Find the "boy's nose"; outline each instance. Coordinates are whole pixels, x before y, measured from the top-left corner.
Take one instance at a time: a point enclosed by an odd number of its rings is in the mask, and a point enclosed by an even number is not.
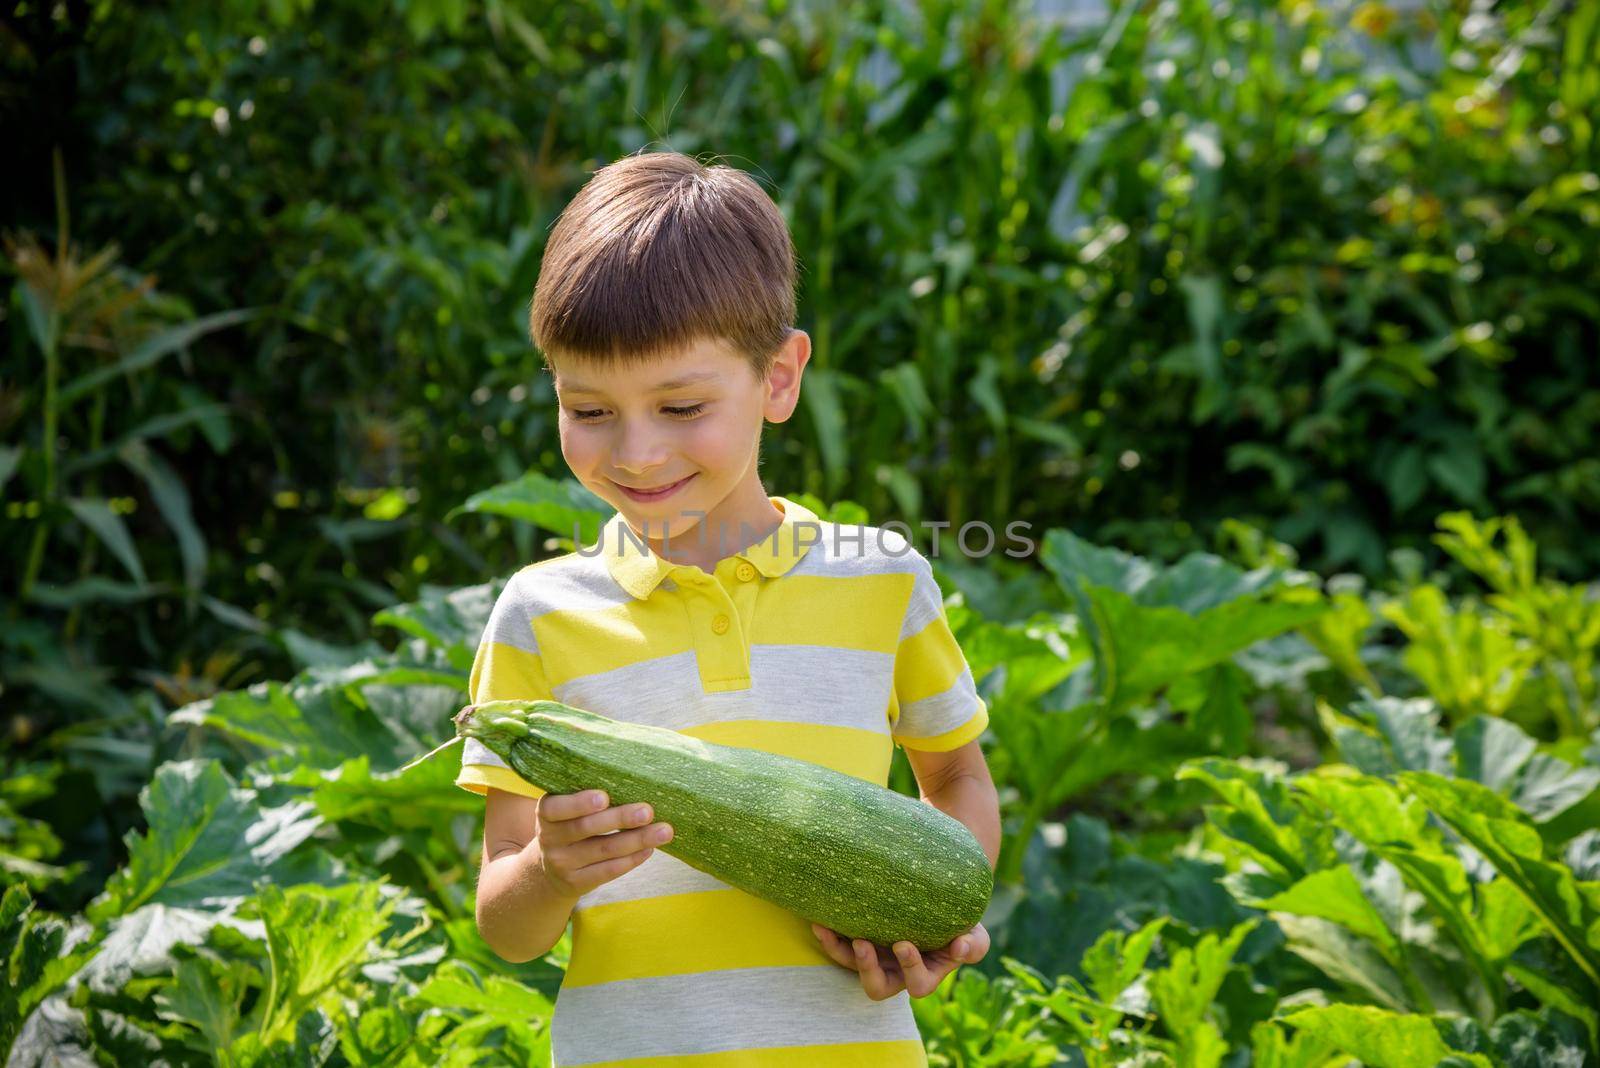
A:
[[[663,467],[667,459],[666,449],[653,440],[648,431],[625,431],[624,431],[613,452],[612,465],[615,470],[626,475],[631,479],[639,479]]]

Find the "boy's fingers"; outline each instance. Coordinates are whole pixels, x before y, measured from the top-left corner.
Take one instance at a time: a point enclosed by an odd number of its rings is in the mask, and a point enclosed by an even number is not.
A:
[[[608,803],[608,798],[604,791],[592,790],[574,794],[556,795],[547,795],[540,799],[539,812],[541,822],[571,820],[592,813],[602,811]]]
[[[921,955],[914,945],[908,941],[895,943],[894,950],[904,976],[905,988],[914,997],[924,996],[936,987],[942,975],[930,975]]]
[[[653,812],[648,804],[639,804],[609,808],[603,811],[554,825],[553,831],[567,841],[575,842],[605,836],[611,836],[612,832],[641,827],[650,822]],[[657,827],[665,825],[658,823]]]
[[[876,1001],[886,999],[900,988],[887,978],[879,961],[877,947],[865,939],[855,939],[852,943],[862,984],[869,997]]]
[[[582,893],[586,893],[618,877],[641,864],[652,855],[653,849],[647,848],[624,856],[580,868],[573,875],[572,884]]]
[[[841,966],[856,971],[854,955],[850,948],[844,944],[836,934],[829,929],[813,923],[812,928],[830,959]]]
[[[560,847],[567,853],[570,863],[579,866],[588,865],[613,858],[621,857],[648,848],[654,848],[666,845],[671,839],[672,828],[665,824],[656,824],[645,828],[631,829],[614,834],[597,834]],[[658,837],[661,832],[667,834],[665,841]]]

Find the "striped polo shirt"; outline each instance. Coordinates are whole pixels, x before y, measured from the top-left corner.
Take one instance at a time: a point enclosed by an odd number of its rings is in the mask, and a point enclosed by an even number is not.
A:
[[[978,738],[989,720],[966,661],[950,630],[929,563],[901,534],[883,528],[828,523],[794,501],[770,496],[783,521],[770,536],[716,563],[713,573],[663,560],[616,514],[605,525],[597,545],[522,568],[509,579],[493,608],[470,675],[470,701],[552,699],[618,719],[669,728],[706,741],[776,752],[887,786],[893,746],[945,752]],[[573,909],[571,955],[551,1022],[554,1065],[644,1068],[898,1068],[927,1064],[906,991],[874,1003],[855,974],[827,958],[805,918],[738,890],[658,849],[641,866],[581,896]],[[481,794],[490,787],[534,797],[541,795],[479,742],[467,740],[457,785]]]

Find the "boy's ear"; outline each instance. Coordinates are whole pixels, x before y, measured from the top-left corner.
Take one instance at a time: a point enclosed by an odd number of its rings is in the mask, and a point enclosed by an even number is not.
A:
[[[798,402],[803,371],[811,355],[811,341],[806,332],[797,329],[792,331],[777,353],[766,382],[767,397],[763,413],[766,420],[773,423],[782,423],[790,418]]]

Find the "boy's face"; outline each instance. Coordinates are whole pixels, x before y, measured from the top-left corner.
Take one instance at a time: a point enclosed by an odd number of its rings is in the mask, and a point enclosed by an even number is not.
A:
[[[789,418],[798,399],[800,375],[810,351],[808,335],[795,330],[781,349],[767,382],[760,382],[747,360],[719,341],[702,340],[675,354],[630,367],[606,366],[580,359],[551,360],[559,404],[559,432],[564,459],[578,480],[651,537],[676,538],[702,521],[694,512],[735,524],[746,517],[741,509],[756,499],[770,511],[756,470],[763,421],[782,422]]]

